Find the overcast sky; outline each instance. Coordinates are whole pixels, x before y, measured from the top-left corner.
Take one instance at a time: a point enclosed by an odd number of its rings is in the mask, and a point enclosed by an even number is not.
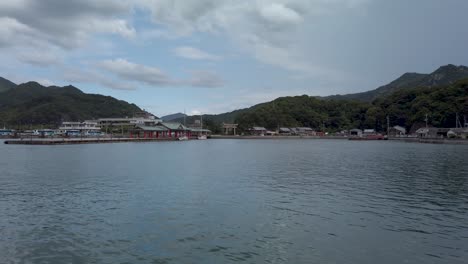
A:
[[[358,92],[373,89],[394,79],[405,72],[417,72],[428,73],[445,64],[468,65],[468,21],[467,17],[468,1],[463,0],[135,0],[0,0],[0,75],[18,83],[33,80],[46,85],[74,85],[86,92],[109,95],[134,103],[157,115],[186,111],[188,113],[218,113],[233,110],[287,95],[325,95]]]

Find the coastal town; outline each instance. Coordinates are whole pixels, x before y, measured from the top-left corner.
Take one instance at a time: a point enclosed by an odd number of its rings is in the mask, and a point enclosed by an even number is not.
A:
[[[13,141],[4,141],[8,144],[28,144],[26,139],[35,140],[42,143],[53,142],[58,142],[57,139],[63,139],[59,142],[80,142],[84,143],[97,142],[130,141],[155,140],[188,140],[214,138],[262,139],[273,138],[312,138],[361,140],[416,139],[438,140],[453,139],[466,140],[468,136],[468,124],[457,120],[455,128],[441,128],[426,126],[414,128],[410,131],[401,126],[388,126],[386,133],[378,132],[374,129],[362,129],[356,128],[332,133],[308,127],[279,127],[273,130],[258,126],[254,126],[239,132],[238,124],[226,123],[221,124],[221,133],[213,135],[212,131],[203,127],[203,120],[197,119],[192,124],[188,124],[172,121],[166,121],[146,112],[136,113],[133,117],[102,118],[94,120],[77,121],[73,122],[69,121],[62,122],[58,128],[46,128],[22,130],[9,129],[5,127],[0,130],[0,138],[13,139]]]

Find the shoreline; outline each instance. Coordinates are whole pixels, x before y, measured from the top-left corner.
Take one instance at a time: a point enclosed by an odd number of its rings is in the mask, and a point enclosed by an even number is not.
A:
[[[14,145],[61,145],[84,144],[125,143],[133,142],[136,143],[153,142],[157,142],[180,141],[176,138],[101,138],[58,138],[46,139],[35,138],[31,139],[27,138],[19,139],[9,139],[1,138],[4,140],[3,144]],[[244,136],[222,135],[213,135],[208,139],[225,139],[248,140],[349,140],[351,137],[333,136]],[[388,141],[411,143],[436,144],[447,144],[468,145],[468,140],[466,139],[417,138],[396,138],[390,137]],[[382,141],[384,140],[370,139],[363,139],[357,141]],[[196,139],[188,139],[191,140],[198,140]]]
[[[150,142],[159,142],[176,141],[180,141],[176,138],[116,138],[68,138],[46,139],[39,139],[19,139],[5,140],[3,144],[14,145],[61,145],[84,144],[95,144],[116,143],[120,143],[133,142],[137,143]]]

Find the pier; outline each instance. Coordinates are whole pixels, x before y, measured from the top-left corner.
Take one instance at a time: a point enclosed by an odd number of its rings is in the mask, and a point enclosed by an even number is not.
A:
[[[64,138],[42,139],[35,138],[33,139],[18,139],[8,140],[4,141],[4,144],[21,145],[60,145],[83,144],[90,144],[113,143],[136,142],[153,142],[176,141],[179,139],[175,138]]]

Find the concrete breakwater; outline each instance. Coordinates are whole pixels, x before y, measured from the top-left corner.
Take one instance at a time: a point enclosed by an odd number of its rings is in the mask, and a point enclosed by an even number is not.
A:
[[[4,144],[21,145],[57,145],[80,144],[91,144],[112,143],[135,142],[149,142],[172,141],[177,141],[179,140],[176,138],[119,138],[56,138],[52,139],[22,139],[8,140],[4,141]]]

